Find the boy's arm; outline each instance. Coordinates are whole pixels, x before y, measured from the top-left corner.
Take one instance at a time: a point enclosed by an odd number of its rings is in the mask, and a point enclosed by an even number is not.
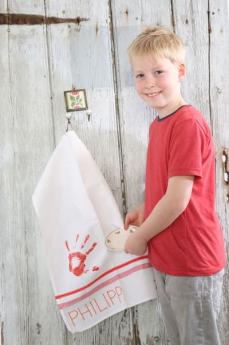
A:
[[[160,200],[154,208],[148,218],[143,222],[138,231],[128,237],[125,247],[126,252],[138,255],[144,254],[143,250],[144,246],[146,251],[146,243],[152,238],[168,227],[172,223],[174,222],[177,217],[181,215],[189,203],[192,191],[194,176],[175,176],[170,178],[169,177],[167,190],[164,196]]]

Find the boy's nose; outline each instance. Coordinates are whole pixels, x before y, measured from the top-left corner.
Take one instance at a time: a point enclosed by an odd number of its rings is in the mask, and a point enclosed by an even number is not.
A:
[[[155,78],[151,77],[149,78],[147,78],[145,85],[145,87],[146,89],[150,89],[155,86]]]

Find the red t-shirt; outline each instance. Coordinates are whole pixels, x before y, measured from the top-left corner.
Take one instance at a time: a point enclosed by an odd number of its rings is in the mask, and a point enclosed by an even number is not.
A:
[[[153,267],[162,272],[173,275],[196,276],[215,274],[226,265],[226,258],[222,230],[215,209],[215,152],[211,133],[206,121],[199,111],[190,105],[184,105],[175,112],[161,119],[157,117],[150,126],[148,151],[147,156],[145,202],[145,217],[147,217],[166,192],[169,178],[175,176],[195,175],[190,202],[184,212],[168,227],[149,241],[148,247],[149,253],[149,259]]]

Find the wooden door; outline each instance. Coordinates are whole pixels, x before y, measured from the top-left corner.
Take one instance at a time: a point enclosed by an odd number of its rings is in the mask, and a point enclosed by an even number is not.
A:
[[[93,113],[89,122],[85,113],[74,113],[72,121],[73,128],[88,147],[110,186],[123,213],[142,200],[144,179],[145,158],[149,124],[156,115],[137,98],[133,85],[126,49],[133,38],[147,25],[166,25],[182,36],[187,47],[187,62],[188,74],[183,86],[185,98],[202,111],[212,129],[216,146],[216,161],[217,211],[222,223],[228,249],[228,204],[225,200],[228,189],[223,180],[221,156],[223,147],[229,148],[229,118],[227,113],[229,95],[227,75],[229,71],[229,41],[227,37],[229,26],[228,4],[226,0],[215,1],[211,0],[195,1],[179,0],[132,0],[54,0],[6,1],[0,2],[0,106],[0,211],[1,229],[0,252],[1,262],[0,283],[0,309],[1,345],[64,345],[83,344],[87,345],[128,344],[140,345],[167,344],[167,338],[156,299],[122,312],[102,322],[88,331],[73,335],[67,332],[55,303],[47,269],[38,225],[31,201],[31,196],[44,167],[66,128],[65,109],[63,92],[74,87],[86,89],[89,107]],[[228,275],[225,274],[220,325],[222,344],[227,345],[228,313]]]

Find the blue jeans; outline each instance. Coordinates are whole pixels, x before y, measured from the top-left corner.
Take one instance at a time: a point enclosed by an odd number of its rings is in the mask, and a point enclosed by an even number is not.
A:
[[[161,306],[162,314],[165,324],[167,332],[171,345],[220,345],[219,335],[217,325],[217,318],[219,314],[223,278],[224,270],[210,276],[200,276],[196,277],[184,276],[175,276],[159,272],[154,268],[154,277],[157,290],[158,299]]]

